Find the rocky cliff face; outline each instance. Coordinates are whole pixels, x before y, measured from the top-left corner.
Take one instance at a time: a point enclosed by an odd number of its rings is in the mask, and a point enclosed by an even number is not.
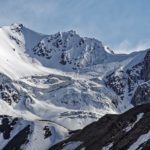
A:
[[[135,105],[143,104],[144,103],[149,103],[150,101],[150,80],[149,82],[150,78],[150,50],[148,50],[145,56],[144,60],[143,75],[145,81],[147,81],[143,83],[138,86],[135,92],[131,102]]]
[[[137,105],[150,102],[150,88],[149,84],[150,76],[150,50],[147,50],[147,51],[143,60],[139,63],[134,65],[134,66],[124,69],[119,69],[110,74],[105,77],[105,82],[106,86],[111,88],[121,99],[123,102],[128,101],[132,101],[130,102],[134,105]]]
[[[142,83],[144,79],[143,78],[143,66],[144,68],[143,62],[141,62],[135,65],[130,68],[126,69],[119,69],[110,74],[106,76],[104,81],[105,81],[106,86],[110,88],[119,96],[122,101],[130,101],[132,97],[134,94],[135,90],[138,86],[138,85]]]
[[[69,150],[66,148],[71,148],[71,150],[120,150],[124,150],[128,149],[131,150],[139,149],[143,150],[150,149],[150,104],[146,104],[144,105],[138,106],[130,110],[123,114],[119,115],[107,115],[103,117],[98,121],[91,124],[79,131],[77,131],[69,138],[53,146],[50,150]]]
[[[149,103],[150,101],[150,81],[148,81],[144,83],[140,85],[139,85],[135,92],[133,97],[132,100],[133,105],[137,105],[145,103]]]
[[[146,81],[150,80],[150,50],[149,50],[146,55],[144,59],[144,77],[145,81]]]

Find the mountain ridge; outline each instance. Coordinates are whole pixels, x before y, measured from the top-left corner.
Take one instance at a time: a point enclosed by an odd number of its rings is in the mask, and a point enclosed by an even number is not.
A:
[[[67,150],[79,150],[83,149],[86,150],[93,150],[91,149],[100,150],[113,150],[128,149],[132,150],[139,149],[139,148],[143,150],[148,149],[150,148],[149,142],[150,134],[149,135],[150,127],[149,123],[150,115],[150,104],[142,104],[144,105],[137,106],[126,112],[122,114],[118,115],[116,115],[108,114],[103,117],[99,119],[99,121],[93,123],[87,126],[81,130],[75,132],[72,136],[57,144],[51,147],[50,150],[62,150],[60,149]],[[146,126],[143,125],[146,124]]]

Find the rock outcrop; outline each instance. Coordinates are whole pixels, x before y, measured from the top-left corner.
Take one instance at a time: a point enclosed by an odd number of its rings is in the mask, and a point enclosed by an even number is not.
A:
[[[150,80],[150,50],[148,51],[147,52],[147,53],[144,59],[144,77],[145,81],[146,81]]]
[[[141,85],[139,85],[135,92],[131,102],[132,102],[133,105],[137,105],[145,103],[149,103],[150,101],[150,81],[149,81],[147,82],[146,82]]]
[[[135,89],[134,95],[131,101],[133,105],[137,105],[145,103],[149,103],[150,101],[150,80],[149,82],[150,78],[150,50],[148,50],[145,56],[144,60],[143,75],[145,82],[139,85],[136,90]]]

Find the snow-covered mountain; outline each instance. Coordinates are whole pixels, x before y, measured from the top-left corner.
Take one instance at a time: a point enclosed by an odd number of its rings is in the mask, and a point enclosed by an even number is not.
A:
[[[75,31],[61,32],[51,35],[44,35],[33,31],[25,27],[21,24],[13,24],[9,26],[0,27],[0,115],[13,120],[14,117],[26,123],[24,125],[20,125],[20,131],[26,127],[25,125],[35,124],[30,126],[41,133],[37,133],[44,135],[42,127],[51,128],[53,125],[53,130],[59,134],[63,135],[55,139],[52,135],[47,141],[37,138],[33,140],[29,140],[37,136],[34,133],[30,139],[30,137],[23,139],[23,144],[27,143],[32,146],[32,141],[36,142],[40,141],[49,147],[57,142],[57,139],[61,140],[67,137],[70,130],[80,129],[93,122],[108,113],[117,114],[125,111],[136,105],[144,103],[149,101],[149,81],[150,77],[149,50],[140,51],[129,54],[116,54],[109,48],[96,39],[80,37]],[[11,139],[3,141],[3,137],[2,140],[3,146],[6,146],[7,142],[12,143]],[[17,135],[15,131],[11,131],[13,137]],[[35,149],[36,144],[31,147],[28,149]],[[14,126],[17,131],[19,125]],[[143,93],[145,94],[144,99],[138,97],[143,97]]]

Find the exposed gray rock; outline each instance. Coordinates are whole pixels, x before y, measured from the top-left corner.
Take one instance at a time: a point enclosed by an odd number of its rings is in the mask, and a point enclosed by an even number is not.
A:
[[[125,71],[121,70],[117,70],[117,71],[110,74],[106,76],[105,80],[103,81],[105,81],[105,85],[110,88],[119,96],[120,96],[121,99],[124,100],[125,94],[129,94],[127,95],[132,98],[132,97],[134,94],[134,92],[138,85],[139,84],[142,82],[140,81],[144,82],[143,75],[143,71],[144,63],[142,62],[140,63],[139,63],[135,65],[129,69],[128,69]],[[127,90],[125,89],[126,87],[127,89]],[[127,93],[125,92],[126,90],[127,92]]]
[[[144,84],[139,85],[135,91],[134,95],[131,101],[131,102],[133,105],[137,105],[145,103],[149,103],[150,101],[150,50],[148,50],[145,56],[144,60],[143,73],[143,77],[146,82],[142,83]]]
[[[146,81],[150,80],[150,50],[148,50],[146,56],[145,54],[144,63],[144,69],[143,74],[144,72],[144,77],[145,81]]]
[[[6,102],[10,105],[13,103],[18,103],[20,98],[20,96],[19,92],[14,85],[14,81],[12,80],[7,76],[1,73],[0,74],[0,96],[1,100],[2,100]]]
[[[131,102],[132,102],[133,105],[137,105],[145,103],[150,103],[150,81],[146,82],[141,85],[139,85],[135,92]]]

